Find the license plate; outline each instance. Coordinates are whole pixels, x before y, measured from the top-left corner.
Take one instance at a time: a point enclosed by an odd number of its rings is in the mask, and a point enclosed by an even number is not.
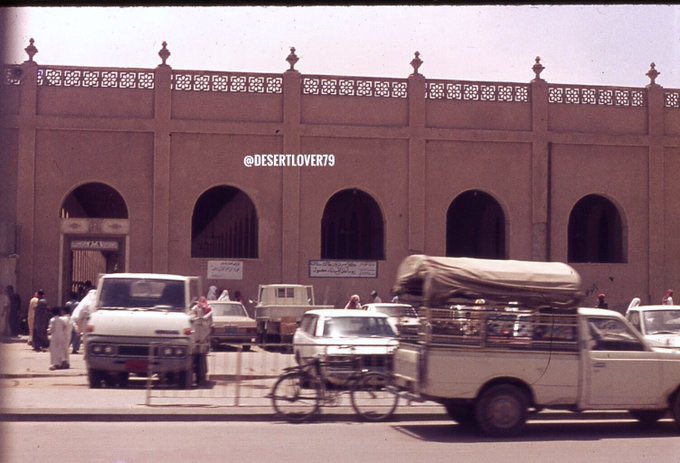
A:
[[[146,372],[148,369],[148,360],[127,360],[126,363],[126,370],[129,372]]]

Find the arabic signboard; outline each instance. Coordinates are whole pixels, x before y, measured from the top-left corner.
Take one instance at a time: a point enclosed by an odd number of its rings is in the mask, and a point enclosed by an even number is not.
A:
[[[117,241],[95,240],[72,240],[70,246],[72,250],[89,250],[112,251],[117,251],[119,248],[119,244]]]
[[[207,279],[214,279],[241,280],[243,279],[243,262],[234,260],[209,260],[207,264]]]
[[[309,263],[309,276],[320,278],[377,278],[378,270],[378,265],[377,261],[359,261],[351,260],[347,261],[333,260],[311,260]]]

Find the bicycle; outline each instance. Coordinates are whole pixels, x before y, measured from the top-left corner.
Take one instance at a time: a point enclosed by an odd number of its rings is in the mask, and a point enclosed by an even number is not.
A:
[[[337,366],[337,363],[315,359],[307,363],[285,369],[273,386],[271,396],[273,408],[277,414],[292,423],[300,423],[320,412],[322,405],[337,405],[340,394],[349,392],[352,408],[358,416],[367,421],[375,422],[385,420],[391,417],[396,409],[399,397],[391,386],[391,376],[384,373],[362,369],[359,359],[352,359],[352,372],[342,381],[346,388],[342,389],[328,388],[328,376],[324,377],[324,367],[328,365]]]

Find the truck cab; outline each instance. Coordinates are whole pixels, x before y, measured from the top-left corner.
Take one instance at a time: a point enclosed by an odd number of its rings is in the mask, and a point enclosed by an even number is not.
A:
[[[207,356],[209,351],[211,315],[196,315],[192,310],[200,294],[200,281],[198,277],[162,274],[131,273],[103,274],[98,281],[95,309],[87,321],[84,334],[85,356],[89,386],[95,388],[105,384],[126,384],[131,375],[147,377],[156,375],[166,379],[172,379],[182,387],[190,387],[194,381],[201,383],[207,378]]]

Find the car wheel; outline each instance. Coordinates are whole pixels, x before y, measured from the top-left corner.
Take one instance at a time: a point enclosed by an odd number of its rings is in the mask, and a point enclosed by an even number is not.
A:
[[[525,393],[517,387],[509,384],[502,384],[490,388],[481,395],[476,405],[475,414],[477,422],[483,432],[491,437],[508,437],[517,435],[524,429],[528,414],[528,399]]]
[[[472,427],[476,426],[475,408],[473,404],[464,404],[448,401],[443,404],[450,418],[456,422],[461,426],[466,427]]]
[[[99,370],[89,369],[87,371],[89,388],[102,388],[102,382],[104,379],[104,375],[102,371]]]

